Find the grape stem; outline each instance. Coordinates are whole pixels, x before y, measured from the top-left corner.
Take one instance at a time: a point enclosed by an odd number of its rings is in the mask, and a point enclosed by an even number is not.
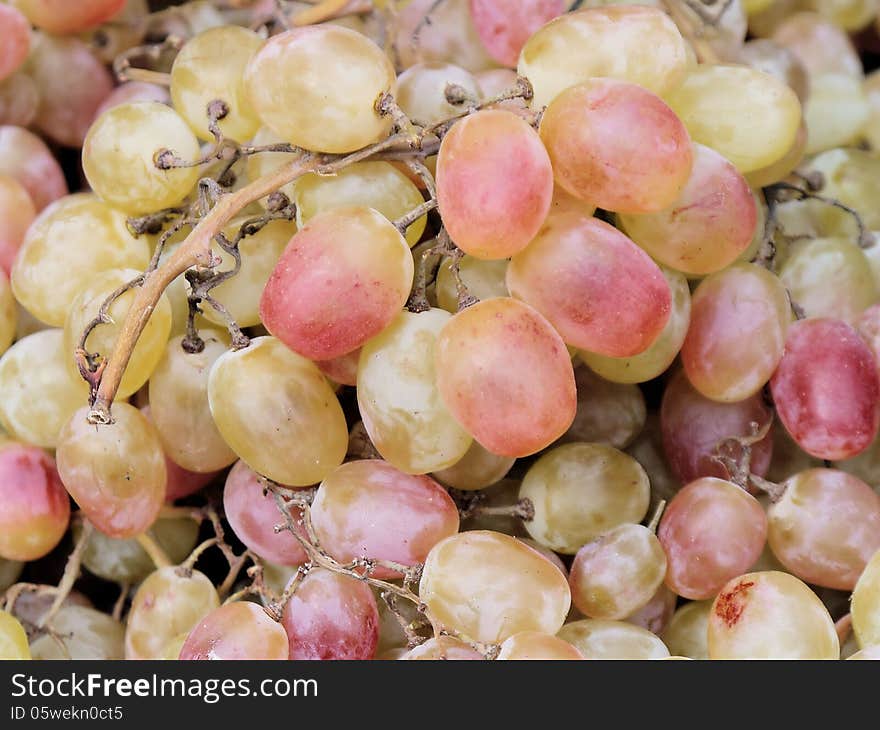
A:
[[[134,66],[132,62],[136,59],[149,61],[155,64],[160,61],[163,54],[168,51],[179,51],[185,40],[175,35],[169,35],[163,42],[156,44],[150,44],[131,48],[119,54],[114,60],[113,68],[119,82],[136,81],[151,83],[167,87],[170,86],[170,74]]]
[[[172,567],[173,563],[159,544],[149,533],[145,532],[137,536],[137,541],[153,562],[157,568]]]
[[[58,585],[58,589],[51,607],[38,621],[37,628],[44,628],[57,613],[72,590],[75,582],[80,574],[82,557],[94,529],[92,524],[87,520],[83,520],[83,528],[73,550],[67,560],[62,578]]]

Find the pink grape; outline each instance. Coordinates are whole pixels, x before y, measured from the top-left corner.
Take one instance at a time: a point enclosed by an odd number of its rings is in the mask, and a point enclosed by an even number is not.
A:
[[[730,482],[708,476],[690,483],[675,495],[663,514],[657,535],[668,559],[668,568],[665,581],[667,586],[680,596],[694,600],[702,600],[712,597],[731,579],[747,571],[761,555],[767,535],[767,518],[759,502],[745,491]]]
[[[4,80],[17,70],[24,63],[30,49],[31,29],[28,20],[20,11],[8,5],[0,5],[0,81]]]
[[[289,639],[290,660],[366,660],[374,658],[379,638],[379,613],[373,593],[367,584],[354,578],[318,568],[310,570],[289,600],[283,612],[282,623]]]
[[[660,413],[664,450],[669,464],[676,477],[684,483],[703,477],[730,478],[729,470],[714,458],[719,443],[725,439],[753,436],[752,423],[759,429],[772,422],[773,413],[758,393],[738,403],[720,403],[706,398],[693,388],[683,372],[679,371],[668,383],[664,392]],[[759,476],[765,476],[769,468],[773,450],[772,434],[768,432],[759,442],[752,444],[750,471]],[[734,446],[733,449],[725,448],[723,453],[736,458],[740,452]]]
[[[8,276],[11,271],[13,261],[23,241],[28,228],[36,216],[36,209],[32,200],[26,189],[14,178],[7,175],[0,175],[0,267]]]
[[[504,66],[515,67],[521,50],[530,36],[546,23],[562,14],[566,9],[566,0],[469,0],[471,16],[480,39],[492,58]]]
[[[255,472],[242,461],[238,461],[227,475],[223,496],[224,510],[230,525],[238,538],[250,549],[262,558],[278,565],[299,565],[307,561],[307,556],[296,537],[287,530],[275,533],[274,526],[285,522],[271,493],[264,494],[264,487]],[[301,519],[301,509],[291,506],[291,514],[295,520]]]
[[[692,146],[686,128],[676,115],[658,96],[635,84],[608,78],[595,78],[565,90],[550,103],[541,120],[540,133],[552,161],[556,181],[571,194],[601,208],[622,213],[647,213],[662,210],[673,204],[689,177],[693,160]]]
[[[867,448],[876,437],[880,423],[880,381],[878,377],[877,362],[871,350],[851,326],[840,320],[819,318],[799,321],[791,326],[785,345],[784,354],[770,383],[771,390],[779,418],[796,443],[807,453],[820,459],[839,460],[854,456]]]
[[[643,352],[657,339],[669,320],[672,304],[671,290],[662,272],[649,256],[618,230],[604,222],[577,212],[553,214],[528,247],[512,259],[507,271],[507,286],[512,295],[527,302],[547,318],[568,345],[612,357],[629,357]]]
[[[94,114],[95,119],[109,109],[124,104],[142,101],[149,101],[170,104],[170,95],[167,88],[156,84],[132,81],[121,84],[112,90],[110,94],[106,96]]]
[[[445,489],[428,476],[407,475],[382,460],[360,460],[341,465],[322,482],[314,499],[311,516],[314,528],[322,547],[338,561],[347,562],[359,558],[386,560],[408,566],[422,562],[435,544],[458,531],[459,519],[457,508]],[[380,566],[373,569],[372,576],[385,579],[398,576],[397,571]]]
[[[30,195],[38,212],[42,211],[48,204],[61,197],[68,194],[68,187],[62,170],[52,153],[40,138],[23,128],[9,125],[0,126],[0,174],[11,176],[20,182]]]
[[[52,34],[61,35],[77,33],[99,25],[111,18],[121,10],[125,4],[125,0],[77,0],[73,3],[69,0],[16,0],[16,5],[35,26]]]
[[[40,448],[8,441],[0,447],[0,558],[9,560],[28,561],[39,559],[51,551],[60,541],[67,530],[70,516],[70,501],[59,476],[53,459]]]
[[[289,658],[287,635],[280,624],[269,617],[263,608],[254,603],[246,602],[235,602],[219,606],[203,618],[188,635],[180,651],[179,660],[284,660]]]
[[[333,209],[314,217],[294,235],[278,262],[265,287],[260,303],[260,316],[266,328],[292,350],[312,360],[329,360],[352,352],[391,323],[406,303],[412,284],[414,269],[413,259],[406,241],[390,221],[372,208],[355,207]]]
[[[553,173],[550,160],[538,134],[520,116],[504,110],[484,110],[471,115],[456,123],[444,137],[438,154],[436,176],[438,204],[446,229],[454,242],[466,253],[481,259],[504,259],[521,251],[537,233],[548,214],[553,193]]]
[[[342,385],[357,386],[357,378],[358,366],[361,350],[359,348],[349,353],[330,360],[317,361],[316,364],[323,374],[335,382]]]
[[[436,345],[437,385],[444,403],[457,421],[484,447],[493,454],[518,458],[532,454],[546,447],[567,431],[574,419],[577,407],[577,397],[572,363],[564,343],[548,321],[530,306],[512,298],[500,297],[480,302],[454,315],[440,331]]]
[[[216,478],[220,472],[216,471],[203,473],[190,471],[178,465],[165,454],[166,473],[167,477],[165,501],[170,503],[188,496],[195,494]]]
[[[0,125],[9,125],[27,127],[35,118],[39,101],[39,92],[35,83],[31,77],[22,71],[14,74],[0,83]]]

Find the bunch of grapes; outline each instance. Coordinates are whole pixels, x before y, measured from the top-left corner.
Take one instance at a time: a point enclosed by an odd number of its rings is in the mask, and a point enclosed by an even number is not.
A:
[[[873,0],[650,0],[640,5],[596,0],[204,0],[166,7],[143,0],[8,0],[0,9],[0,658],[263,659],[419,659],[880,658],[880,212],[880,76],[864,72],[880,42]]]

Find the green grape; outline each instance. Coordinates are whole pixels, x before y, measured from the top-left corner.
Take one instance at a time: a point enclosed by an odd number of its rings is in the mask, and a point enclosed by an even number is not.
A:
[[[877,551],[866,566],[853,591],[851,603],[851,610],[853,630],[858,641],[860,647],[864,648],[876,644],[880,644],[880,551]]]
[[[492,260],[479,259],[469,255],[464,255],[459,262],[459,275],[468,292],[479,300],[509,296],[506,281],[506,274],[509,263],[508,259]],[[456,280],[452,268],[452,258],[446,258],[441,262],[437,275],[435,289],[438,306],[454,315],[459,310],[459,299]]]
[[[855,143],[860,136],[870,117],[870,108],[868,99],[862,87],[862,81],[843,74],[824,74],[810,78],[810,93],[804,108],[804,118],[808,131],[806,154],[811,155],[830,149]]]
[[[0,592],[5,592],[7,588],[15,583],[18,579],[24,567],[24,563],[19,561],[11,560],[0,558]]]
[[[24,629],[16,618],[6,611],[0,611],[0,660],[30,659],[31,655],[28,645],[27,637]]]
[[[661,659],[669,656],[669,651],[661,639],[645,629],[625,622],[599,619],[585,619],[566,624],[556,636],[570,643],[578,649],[585,659],[622,659],[626,660],[643,659]]]
[[[124,637],[125,629],[121,623],[106,614],[86,606],[70,605],[62,607],[48,624],[57,636],[43,635],[33,641],[30,648],[34,659],[48,660],[79,659],[120,660],[124,658]]]
[[[459,490],[470,491],[483,489],[497,483],[507,475],[516,460],[512,457],[500,456],[490,452],[477,442],[473,441],[469,449],[454,465],[433,473],[433,477],[446,485]]]
[[[857,149],[834,149],[817,156],[810,161],[809,169],[821,173],[823,181],[821,195],[833,198],[857,211],[868,229],[873,230],[880,229],[880,211],[875,204],[880,187],[880,157],[875,153]],[[823,204],[816,205],[812,200],[819,224],[828,228],[846,225],[846,235],[856,236],[858,232],[852,217],[843,210]]]
[[[713,601],[696,601],[687,603],[676,610],[669,624],[660,636],[672,654],[688,657],[692,659],[708,659],[708,623]]]

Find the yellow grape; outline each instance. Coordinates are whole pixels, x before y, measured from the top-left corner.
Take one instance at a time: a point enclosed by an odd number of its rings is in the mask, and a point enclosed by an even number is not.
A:
[[[459,275],[468,292],[479,300],[508,296],[506,281],[506,273],[509,263],[508,259],[486,260],[464,255],[459,262]],[[452,269],[452,258],[446,258],[441,263],[437,275],[435,289],[438,306],[454,315],[459,310],[459,300],[456,281]]]
[[[12,268],[11,280],[16,299],[34,316],[52,326],[63,326],[72,301],[81,290],[93,281],[95,274],[110,269],[145,269],[150,259],[150,246],[147,237],[134,238],[126,227],[126,216],[92,194],[78,193],[59,199],[43,211],[29,228]]]
[[[880,645],[872,645],[850,655],[847,659],[856,660],[880,660]]]
[[[472,438],[457,422],[442,401],[436,383],[435,350],[438,334],[452,315],[439,308],[420,313],[402,312],[390,325],[363,347],[357,374],[357,397],[360,414],[370,439],[383,458],[402,471],[414,474],[423,474],[451,466],[462,458],[472,444]]]
[[[375,104],[383,93],[396,93],[396,79],[393,66],[382,50],[365,36],[353,30],[334,25],[316,25],[283,32],[270,38],[249,62],[245,72],[245,84],[252,104],[264,125],[288,142],[310,150],[332,153],[347,153],[375,142],[387,134],[391,124],[391,117],[378,115]]]
[[[562,91],[593,77],[609,77],[634,83],[656,93],[663,93],[675,87],[681,80],[687,68],[686,42],[672,20],[661,9],[641,6],[617,6],[585,9],[562,15],[534,33],[522,49],[517,69],[519,74],[529,79],[534,89],[533,108],[539,108],[548,104]]]
[[[237,660],[246,659],[269,660],[286,660],[290,658],[288,637],[281,623],[273,619],[263,607],[249,601],[233,601],[216,608],[199,622],[188,635],[183,645],[179,656],[180,660]]]
[[[460,67],[449,63],[435,64],[427,64],[419,63],[408,68],[397,78],[398,90],[396,100],[406,115],[413,121],[424,126],[434,124],[462,113],[467,110],[467,102],[454,105],[447,100],[447,86],[452,85],[460,87],[472,100],[479,100],[481,93],[477,81],[471,73]]]
[[[742,66],[700,65],[690,70],[682,83],[664,97],[672,109],[680,116],[693,140],[713,149],[730,161],[742,174],[765,167],[782,158],[794,143],[801,117],[800,103],[794,91],[776,78],[760,71]]]
[[[582,660],[583,656],[573,645],[553,635],[530,631],[526,631],[513,635],[501,643],[497,660]]]
[[[643,628],[621,621],[598,619],[585,619],[566,624],[558,633],[558,637],[570,643],[578,649],[585,659],[624,660],[647,659],[660,659],[669,657],[669,651],[660,638]]]
[[[862,130],[864,136],[872,149],[877,150],[880,146],[880,70],[876,70],[868,74],[863,84],[863,89],[866,96],[869,108],[869,117]]]
[[[228,114],[219,121],[218,126],[225,136],[239,142],[249,140],[258,129],[260,122],[247,96],[244,84],[244,70],[251,58],[264,42],[257,33],[237,25],[225,25],[204,31],[186,42],[176,56],[171,70],[170,91],[174,107],[200,139],[213,140],[208,124],[208,107],[211,102],[221,99],[228,107]]]
[[[878,11],[876,3],[871,0],[811,0],[810,5],[820,14],[842,29],[848,31],[857,31],[863,28],[874,19]]]
[[[564,576],[555,565],[535,550],[509,536],[489,531],[472,531],[450,536],[433,547],[425,562],[418,593],[436,620],[477,642],[499,643],[522,631],[537,631],[554,635],[562,625],[570,606],[570,592]]]
[[[864,648],[876,644],[880,644],[880,550],[872,556],[857,582],[852,594],[851,609],[853,629],[860,647]]]
[[[708,624],[712,606],[712,601],[693,601],[685,604],[676,610],[669,624],[660,636],[672,654],[688,657],[692,659],[708,659]]]
[[[608,530],[625,523],[637,523],[643,519],[649,507],[650,485],[644,469],[630,456],[609,446],[586,443],[570,443],[550,450],[534,463],[523,480],[519,496],[530,499],[535,509],[535,517],[524,525],[534,539],[557,552],[573,555],[584,545]]]
[[[811,80],[815,77],[828,73],[845,74],[857,79],[862,79],[864,74],[861,61],[851,39],[845,31],[834,23],[816,13],[806,12],[790,13],[775,30],[772,36],[774,41],[791,51],[801,62],[806,69]]]
[[[229,446],[254,470],[277,482],[293,486],[306,486],[319,482],[343,462],[348,443],[348,433],[342,409],[328,382],[313,363],[291,351],[274,337],[258,337],[249,346],[237,351],[227,351],[214,362],[208,380],[208,397],[211,413],[219,431]]]
[[[247,176],[252,181],[264,176],[268,175],[294,159],[291,154],[282,152],[261,152],[248,156],[246,166]],[[263,126],[257,132],[252,141],[253,146],[263,146],[284,143],[283,139],[267,127]],[[292,202],[295,198],[295,181],[282,186],[279,190]],[[267,198],[263,197],[259,202],[261,206],[266,207]]]
[[[797,132],[794,143],[782,158],[767,166],[745,174],[746,180],[754,190],[783,180],[787,177],[800,165],[804,158],[808,134],[806,124],[802,120]],[[741,257],[740,261],[748,261],[755,257],[754,255]],[[759,229],[763,236],[763,224]],[[752,251],[751,246],[746,252]]]
[[[79,377],[78,368],[72,356],[79,344],[86,327],[98,314],[101,307],[109,295],[125,284],[138,276],[141,272],[130,269],[110,269],[93,276],[72,302],[67,303],[67,317],[64,327],[64,350],[72,355],[64,359],[73,377]],[[122,378],[117,397],[126,398],[138,390],[149,378],[161,357],[170,334],[171,324],[171,309],[167,298],[163,294],[150,316],[144,329],[135,346]],[[114,301],[108,311],[111,322],[95,326],[84,343],[90,353],[99,353],[107,359],[112,355],[122,325],[136,295],[135,289],[130,289]]]
[[[808,132],[806,154],[811,155],[837,147],[853,144],[860,136],[870,117],[870,107],[860,79],[840,74],[824,74],[810,79],[810,95],[804,107],[804,119]]]
[[[226,352],[227,347],[224,336],[211,330],[200,330],[199,335],[205,346],[201,352],[189,353],[182,346],[183,337],[176,337],[169,341],[161,358],[149,381],[149,399],[152,419],[163,445],[164,452],[176,463],[185,469],[201,473],[216,471],[232,464],[237,458],[235,452],[226,444],[215,425],[208,403],[208,382],[211,368],[218,358]]]
[[[124,0],[78,0],[74,3],[56,0],[14,0],[13,4],[37,27],[49,33],[60,35],[76,33],[101,24],[119,12],[124,4]]]
[[[821,173],[824,184],[821,191],[821,195],[833,198],[857,211],[868,229],[880,230],[880,209],[876,204],[880,171],[880,157],[877,153],[858,149],[833,149],[819,155],[810,160],[809,169]],[[819,225],[827,229],[835,228],[840,229],[839,233],[824,233],[824,235],[857,235],[857,228],[851,216],[845,212],[828,205],[814,206]]]
[[[0,354],[6,351],[10,346],[15,338],[18,319],[18,309],[9,280],[5,274],[0,270]]]
[[[457,639],[444,635],[431,639],[399,656],[399,660],[423,660],[427,661],[446,660],[484,660],[483,656],[467,644]]]
[[[738,55],[738,60],[746,65],[773,76],[790,86],[803,105],[809,95],[809,80],[806,68],[794,52],[777,42],[769,39],[759,38],[746,43]]]
[[[31,658],[27,637],[23,627],[16,618],[6,611],[0,611],[0,660],[19,660]]]
[[[13,177],[0,174],[0,267],[9,276],[15,258],[23,242],[28,229],[36,217],[36,208],[29,194],[23,185]]]
[[[490,452],[477,442],[473,441],[469,449],[455,464],[440,471],[434,472],[432,476],[444,484],[453,488],[466,491],[480,490],[495,484],[505,477],[515,462],[515,458],[496,455]]]
[[[97,659],[110,660],[124,660],[124,628],[121,622],[104,613],[87,606],[73,605],[64,605],[49,623],[56,636],[45,634],[32,641],[31,650],[34,659],[47,660],[93,660]]]
[[[350,165],[332,176],[307,175],[296,181],[293,199],[297,206],[297,222],[301,228],[318,214],[331,209],[353,206],[364,206],[375,209],[392,222],[424,203],[422,193],[408,177],[388,162],[378,161],[368,161]],[[422,216],[407,227],[405,237],[410,246],[420,241],[428,217]]]

